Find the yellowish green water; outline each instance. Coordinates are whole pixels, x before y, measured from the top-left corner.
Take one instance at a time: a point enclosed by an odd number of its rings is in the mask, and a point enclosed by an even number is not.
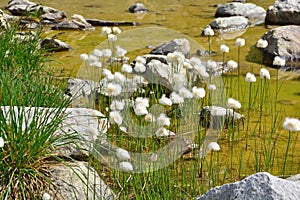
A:
[[[142,26],[130,27],[120,27],[123,31],[139,29],[155,25],[187,35],[201,47],[208,49],[207,37],[201,37],[200,34],[204,27],[213,20],[216,9],[215,5],[219,3],[226,3],[231,1],[217,0],[191,0],[187,1],[183,0],[164,0],[160,1],[148,0],[141,1],[150,11],[147,13],[140,15],[130,13],[126,10],[136,1],[125,1],[121,0],[107,1],[100,0],[80,1],[67,0],[61,1],[54,0],[52,1],[41,0],[36,2],[62,10],[66,12],[69,18],[74,14],[78,14],[82,15],[86,18],[95,18],[104,20],[121,21],[133,21],[142,23]],[[55,53],[50,56],[56,61],[52,66],[63,71],[62,76],[77,76],[77,73],[82,63],[78,56],[82,53],[89,53],[99,44],[105,39],[100,33],[101,27],[97,27],[95,31],[59,31],[45,30],[46,36],[52,36],[59,32],[65,32],[59,38],[72,46],[73,50],[68,52]],[[254,47],[257,41],[268,29],[263,25],[250,27],[244,34],[240,36],[246,40],[246,44],[241,50],[241,69],[244,74],[254,68],[254,72],[258,72],[260,65],[256,63],[260,60],[259,53]],[[300,117],[300,81],[286,80],[279,95],[279,99],[286,110],[288,116]],[[131,40],[130,42],[121,46],[128,50],[131,45],[135,45],[141,43],[141,38],[146,45],[149,40],[148,45],[158,44],[164,41],[159,32],[146,32],[141,34],[139,38]],[[221,44],[226,43],[230,48],[230,53],[226,54],[226,60],[232,59],[237,61],[237,49],[234,44],[236,39],[225,40],[223,37],[213,37],[212,42],[212,50],[218,52]],[[267,9],[273,2],[273,0],[254,0],[247,3],[253,3]],[[288,73],[280,72],[280,77],[287,77],[294,76]],[[222,61],[222,56],[217,56],[212,59],[218,61]],[[6,5],[6,1],[0,1],[2,7]],[[274,77],[275,70],[270,68],[271,74]],[[143,45],[136,45],[143,48]]]

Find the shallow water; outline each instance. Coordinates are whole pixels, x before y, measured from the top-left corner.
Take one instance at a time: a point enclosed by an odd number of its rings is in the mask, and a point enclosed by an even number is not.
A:
[[[140,1],[149,9],[149,13],[139,14],[128,13],[127,9],[135,2],[121,0],[107,1],[91,0],[87,2],[83,1],[66,0],[62,1],[54,0],[50,1],[44,0],[40,0],[39,3],[65,11],[70,18],[73,14],[78,14],[82,15],[86,18],[95,18],[104,20],[140,22],[143,25],[134,27],[121,27],[126,38],[131,40],[126,40],[120,45],[129,51],[144,52],[150,52],[144,47],[148,45],[155,45],[180,36],[188,36],[192,44],[192,53],[195,53],[196,49],[203,48],[208,49],[207,37],[200,37],[202,29],[213,20],[216,9],[215,5],[222,3],[226,3],[231,1],[217,0],[191,0],[187,1],[183,0],[164,0],[160,1],[148,0]],[[68,52],[55,53],[50,56],[57,61],[52,64],[60,73],[59,76],[68,76],[79,77],[78,71],[82,63],[79,59],[80,53],[89,53],[106,38],[100,35],[101,27],[97,27],[95,31],[58,31],[46,30],[45,35],[50,37],[60,32],[65,32],[58,37],[72,46],[73,50]],[[241,70],[245,73],[253,69],[257,73],[260,67],[259,60],[259,52],[254,47],[256,42],[268,29],[263,25],[259,25],[250,28],[240,36],[246,40],[246,46],[242,47],[241,52]],[[299,95],[300,82],[287,80],[283,86],[279,97],[280,101],[285,108],[288,115],[300,118],[300,93]],[[226,60],[237,60],[237,49],[234,44],[236,38],[228,39],[221,36],[212,38],[212,50],[218,52],[220,45],[225,43],[230,47],[230,51],[226,56]],[[253,3],[266,9],[275,1],[271,0],[255,0],[246,2]],[[222,61],[221,55],[212,58],[217,61]],[[7,1],[0,0],[1,7],[5,6]],[[275,70],[270,68],[271,76],[274,75]],[[279,76],[286,77],[286,73],[281,72]],[[148,27],[156,27],[153,29],[144,31]]]

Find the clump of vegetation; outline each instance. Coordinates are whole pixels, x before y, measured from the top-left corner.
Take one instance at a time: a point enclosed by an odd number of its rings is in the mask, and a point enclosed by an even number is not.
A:
[[[70,100],[64,97],[64,93],[60,85],[47,71],[46,63],[48,58],[44,55],[44,50],[40,48],[40,31],[34,32],[26,32],[18,33],[17,25],[7,30],[1,29],[0,46],[0,68],[0,131],[1,142],[0,155],[0,199],[40,199],[44,190],[50,186],[49,173],[46,166],[47,160],[53,156],[55,148],[68,142],[69,136],[58,135],[56,132],[60,127],[61,122],[65,119],[66,115],[63,111],[70,105]],[[49,109],[43,109],[40,107],[46,107]]]
[[[212,60],[210,54],[207,58],[187,57],[177,52],[168,54],[163,61],[154,58],[150,61],[139,55],[129,66],[126,55],[127,51],[116,45],[118,33],[107,27],[103,27],[102,32],[107,38],[109,49],[96,49],[89,55],[83,53],[80,57],[84,62],[84,68],[92,80],[99,81],[101,86],[98,101],[94,108],[106,114],[111,126],[107,132],[112,151],[108,154],[100,152],[101,144],[94,152],[93,166],[102,174],[104,179],[109,181],[120,199],[192,199],[204,193],[212,187],[239,180],[255,172],[267,171],[275,175],[283,176],[299,172],[300,167],[299,160],[295,155],[297,147],[297,134],[292,133],[300,130],[300,124],[298,119],[286,120],[283,127],[282,109],[278,103],[279,94],[283,81],[278,78],[278,70],[274,74],[260,65],[259,69],[252,69],[247,73],[243,74],[240,69],[240,52],[245,44],[244,38],[238,38],[235,43],[238,54],[237,63],[233,60],[225,61],[225,53],[229,53],[229,47],[221,44],[220,51],[223,55],[221,65]],[[149,75],[149,71],[154,68],[171,70],[166,76],[170,79],[172,83],[168,91],[164,90],[157,74]],[[213,30],[207,30],[209,53],[211,46]],[[278,65],[284,65],[284,59],[276,58]],[[197,114],[198,110],[202,110],[200,124]],[[267,45],[259,45],[259,40],[256,48],[265,48]],[[283,128],[289,130],[288,136]],[[103,161],[107,166],[98,164]],[[285,154],[281,148],[286,148]],[[131,91],[134,86],[135,90]]]

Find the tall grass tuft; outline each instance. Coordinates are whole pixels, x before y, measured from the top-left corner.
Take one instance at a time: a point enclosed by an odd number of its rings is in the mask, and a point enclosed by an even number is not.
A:
[[[17,26],[7,30],[1,30],[0,45],[1,45],[0,54],[1,71],[0,78],[0,136],[4,139],[4,144],[0,151],[0,155],[1,159],[0,164],[0,199],[41,199],[42,194],[50,187],[49,176],[49,172],[46,166],[47,161],[55,154],[55,147],[66,144],[71,137],[57,134],[56,133],[66,116],[64,109],[70,105],[70,100],[64,97],[64,93],[60,84],[49,75],[46,71],[46,58],[43,49],[39,47],[40,37],[40,32],[18,34]],[[47,109],[40,108],[47,107]]]

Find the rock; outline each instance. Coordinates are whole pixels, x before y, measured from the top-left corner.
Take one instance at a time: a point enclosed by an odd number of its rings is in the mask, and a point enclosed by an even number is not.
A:
[[[300,174],[295,174],[297,175],[294,175],[290,177],[286,178],[286,180],[297,182],[299,183],[300,181]]]
[[[300,25],[300,0],[276,0],[275,3],[268,8],[265,21],[265,24],[270,25],[292,25],[292,24],[296,25]]]
[[[142,24],[139,22],[134,22],[118,21],[111,21],[96,19],[87,19],[85,20],[93,26],[136,26]]]
[[[106,133],[109,127],[107,120],[102,113],[96,110],[84,108],[66,108],[64,112],[67,116],[62,123],[60,129],[57,130],[55,134],[59,135],[72,134],[77,137],[72,139],[68,145],[64,145],[57,149],[56,150],[59,155],[65,157],[71,157],[81,159],[86,158],[93,147],[93,143],[98,139],[102,144],[106,144]],[[47,117],[47,121],[44,123],[50,123],[52,119],[57,113],[58,109],[52,108],[47,108],[25,107],[25,113],[24,118],[28,119],[27,126],[32,121],[33,117],[36,117],[36,112],[41,117]],[[6,117],[6,118],[10,117],[8,112],[10,108],[9,106],[2,106],[1,109]],[[18,113],[18,106],[13,108],[15,113]],[[26,129],[26,125],[24,122],[22,125],[22,129]]]
[[[216,56],[219,54],[215,51],[213,51],[209,52],[209,50],[205,50],[199,49],[196,51],[196,55],[200,57],[208,57],[210,52],[210,56]]]
[[[264,22],[265,21],[266,13],[265,9],[261,7],[251,3],[247,3],[231,2],[233,3],[229,3],[218,6],[217,11],[216,9],[215,17],[222,17],[239,16],[243,16],[249,19],[250,23],[253,24],[260,24]]]
[[[27,0],[11,0],[5,8],[9,10],[9,12],[13,14],[13,15],[22,16],[26,16],[30,13],[34,14],[39,13],[41,16],[43,20],[47,21],[56,22],[61,20],[65,18],[66,16],[65,12],[57,10],[53,8],[36,4]]]
[[[240,181],[219,186],[211,189],[206,193],[200,197],[197,198],[197,200],[223,199],[232,200],[257,199],[266,199],[275,200],[282,199],[289,200],[299,199],[300,195],[300,185],[296,182],[291,181],[275,177],[270,174],[266,172],[259,172],[248,177]]]
[[[92,108],[95,103],[96,98],[99,85],[97,82],[89,80],[85,80],[74,78],[70,78],[67,82],[67,89],[66,94],[72,98],[72,107],[87,107]]]
[[[87,22],[83,16],[76,14],[74,14],[70,20],[67,20],[59,23],[52,27],[52,29],[57,30],[71,30],[69,29],[76,30],[95,30],[95,26],[94,28],[90,23]]]
[[[70,199],[82,199],[95,200],[93,199],[102,200],[111,200],[117,198],[113,192],[105,183],[100,177],[95,170],[95,169],[88,165],[88,163],[75,161],[76,162],[66,162],[63,166],[62,164],[50,165],[49,169],[51,176],[51,182],[54,186],[54,190],[46,191],[44,192],[48,192],[52,198],[51,199],[61,200]]]
[[[245,116],[237,112],[235,112],[231,109],[217,106],[204,106],[200,113],[200,122],[202,126],[216,130],[220,130],[223,128],[227,128],[234,119],[235,124],[240,123],[244,124]],[[224,98],[225,100],[225,95]]]
[[[66,43],[61,41],[57,39],[51,38],[46,38],[42,40],[40,45],[48,51],[57,51],[55,52],[63,51],[67,51],[71,49],[71,47],[67,44]]]
[[[96,148],[100,148],[99,142],[104,145],[107,145],[106,135],[107,129],[108,131],[109,125],[107,119],[102,113],[98,111],[93,109],[83,108],[67,108],[65,112],[68,115],[61,125],[62,129],[57,131],[57,134],[71,133],[73,132],[78,133],[78,137],[71,142],[74,142],[66,146],[63,146],[57,150],[59,153],[59,155],[63,155],[69,157],[75,158],[78,160],[84,160],[89,154],[92,150],[97,139],[98,147]]]
[[[186,56],[189,56],[190,52],[190,44],[188,40],[184,38],[179,38],[181,39],[175,39],[160,45],[153,49],[150,53],[151,54],[163,55],[167,55],[168,53],[172,53],[176,51],[181,53]]]
[[[242,16],[233,16],[231,17],[221,17],[217,18],[210,23],[211,28],[215,31],[216,31],[220,34],[236,32],[245,30],[246,29],[249,27],[249,20],[246,18]]]
[[[148,9],[141,3],[137,3],[133,5],[127,10],[130,10],[128,11],[132,13],[143,12],[148,12]]]
[[[146,60],[146,70],[142,75],[148,80],[149,84],[159,84],[167,89],[172,90],[174,84],[173,75],[174,74],[171,66],[169,65],[168,64],[166,55],[159,55],[148,54],[143,56]],[[185,80],[184,82],[186,82],[186,76],[182,69],[181,73],[182,73]]]
[[[286,61],[286,65],[281,67],[282,70],[295,70],[300,69],[300,26],[292,25],[286,25],[288,26],[283,26],[272,29],[262,36],[262,39],[264,39],[268,41],[268,45],[264,50],[264,62],[272,66],[275,55],[285,59]]]
[[[10,27],[10,25],[6,16],[4,12],[0,9],[0,27],[5,29],[9,29]]]

